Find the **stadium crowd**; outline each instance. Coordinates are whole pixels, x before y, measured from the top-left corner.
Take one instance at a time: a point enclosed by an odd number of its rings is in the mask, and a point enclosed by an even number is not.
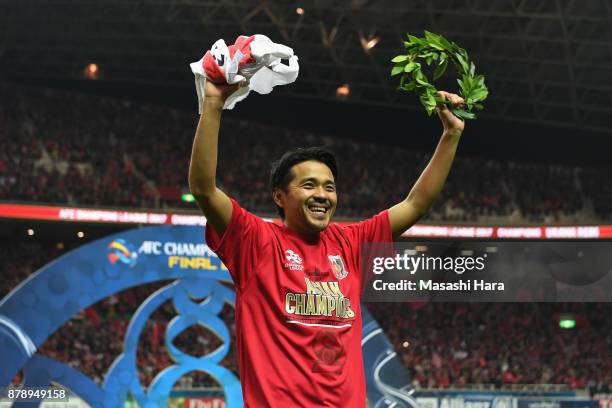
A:
[[[154,208],[181,207],[195,209],[195,203],[181,203],[180,194],[187,191],[187,172],[197,115],[168,108],[61,91],[25,89],[4,85],[0,90],[13,103],[0,105],[0,137],[4,147],[0,153],[0,200],[76,205]],[[429,158],[430,152],[419,152],[396,147],[355,141],[225,118],[222,125],[218,176],[220,185],[250,210],[271,215],[274,211],[267,186],[269,163],[288,149],[308,145],[327,146],[338,154],[340,169],[338,216],[349,217],[368,216],[403,199]],[[610,168],[569,167],[499,161],[459,156],[441,196],[428,216],[429,221],[486,221],[496,217],[511,222],[578,222],[585,217],[598,220],[609,220],[612,213],[610,187],[597,181],[609,175]],[[370,160],[372,156],[385,158],[384,164]]]
[[[417,388],[460,388],[467,385],[491,385],[497,387],[514,384],[563,384],[576,389],[590,389],[602,393],[612,392],[612,319],[612,306],[608,303],[535,304],[531,303],[462,304],[452,303],[369,303],[368,308],[394,345]],[[106,299],[87,309],[67,322],[45,342],[39,352],[80,370],[100,383],[111,364],[122,352],[124,335],[130,319],[140,304],[156,290],[169,282],[157,282],[121,292]],[[33,272],[71,247],[52,248],[37,241],[5,243],[0,249],[4,270],[0,286],[0,299]],[[142,384],[147,385],[165,368],[173,364],[165,344],[165,331],[168,323],[176,314],[171,302],[167,302],[153,314],[140,338],[137,363]],[[196,326],[183,332],[172,342],[182,351],[190,355],[201,356],[215,350],[221,341],[209,330]],[[208,387],[217,385],[212,377],[200,372],[192,372],[178,383],[178,387]],[[573,313],[578,324],[574,330],[559,329],[559,314]],[[232,307],[226,306],[220,314],[230,330],[231,338],[235,338],[234,316]],[[234,343],[222,364],[237,374],[235,348]]]
[[[406,303],[382,304],[369,304],[370,310],[398,351],[405,366],[409,369],[414,386],[418,388],[460,388],[468,384],[494,384],[497,388],[513,384],[565,384],[574,389],[589,389],[607,393],[612,385],[612,340],[608,333],[612,332],[612,322],[609,318],[612,308],[608,303],[561,304],[557,303],[468,303]],[[577,322],[577,328],[572,331],[559,328],[559,320],[562,314],[571,314]]]

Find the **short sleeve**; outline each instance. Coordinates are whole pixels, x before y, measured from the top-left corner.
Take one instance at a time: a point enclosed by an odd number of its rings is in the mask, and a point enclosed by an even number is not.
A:
[[[369,281],[373,276],[371,269],[366,266],[371,264],[371,259],[376,256],[382,256],[374,252],[383,252],[392,256],[393,252],[393,238],[389,219],[388,210],[384,210],[373,217],[363,221],[345,226],[343,227],[344,233],[350,243],[351,252],[354,257],[356,269],[361,271],[360,276],[361,285],[363,290],[365,283]],[[369,243],[382,243],[387,245],[370,246]]]
[[[256,273],[256,260],[261,253],[269,232],[265,221],[244,209],[233,199],[231,199],[233,208],[230,222],[224,233],[220,236],[210,224],[205,227],[205,236],[206,242],[210,249],[217,254],[228,269],[231,275],[237,290],[243,290]]]
[[[345,233],[347,233],[352,241],[360,245],[364,243],[377,242],[392,242],[393,240],[389,218],[388,214],[388,210],[384,210],[373,217],[363,221],[345,226]]]

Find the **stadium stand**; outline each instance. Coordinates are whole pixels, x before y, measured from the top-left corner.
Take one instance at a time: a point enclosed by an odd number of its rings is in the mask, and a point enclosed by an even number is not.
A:
[[[612,329],[612,324],[607,317],[612,310],[609,304],[603,303],[566,304],[552,303],[506,303],[454,304],[450,303],[418,304],[397,304],[370,304],[369,307],[401,355],[402,360],[411,373],[414,386],[418,388],[460,388],[469,384],[492,384],[497,388],[515,384],[566,384],[575,389],[589,389],[607,390],[612,383],[612,341],[607,335]],[[559,329],[559,314],[572,313],[577,318],[578,328],[574,330]]]
[[[197,118],[196,113],[186,113],[173,109],[62,91],[17,88],[4,85],[0,90],[15,103],[0,106],[0,134],[4,147],[0,155],[0,200],[74,205],[152,208],[195,208],[194,204],[181,203],[180,194],[188,191],[186,178],[193,134]],[[402,200],[431,154],[391,146],[377,145],[257,124],[229,118],[223,122],[220,152],[219,184],[249,209],[262,214],[274,214],[267,186],[269,163],[288,149],[306,145],[324,145],[336,152],[340,161],[339,204],[337,215],[343,217],[363,217]],[[426,220],[437,221],[495,223],[596,223],[609,220],[612,212],[610,186],[595,181],[610,177],[609,168],[558,166],[542,164],[497,161],[459,156],[442,194]],[[385,165],[369,160],[373,155],[385,158]]]

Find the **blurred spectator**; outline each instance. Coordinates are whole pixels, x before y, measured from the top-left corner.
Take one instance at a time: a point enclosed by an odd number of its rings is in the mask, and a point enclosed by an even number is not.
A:
[[[0,106],[0,134],[4,148],[0,154],[0,200],[25,201],[92,206],[114,206],[150,208],[181,207],[196,209],[195,203],[186,204],[179,201],[180,193],[187,192],[187,174],[193,135],[197,121],[196,113],[185,113],[169,108],[59,91],[45,91],[2,86],[0,90],[14,103]],[[306,132],[279,128],[225,118],[221,129],[218,183],[231,195],[235,197],[248,209],[264,214],[275,213],[267,186],[270,163],[288,149],[308,145],[325,145],[337,153],[340,164],[338,216],[351,217],[369,216],[403,199],[427,162],[431,152],[418,152],[396,147],[365,143]],[[488,220],[543,223],[580,222],[591,216],[586,222],[611,219],[612,188],[600,182],[609,178],[611,170],[605,168],[569,167],[494,161],[481,158],[458,157],[445,188],[427,218],[431,221],[484,222]],[[385,158],[373,162],[372,157]]]
[[[422,388],[436,388],[459,387],[466,384],[495,384],[498,388],[510,384],[565,384],[575,389],[584,389],[590,384],[612,384],[612,322],[609,318],[612,307],[605,303],[574,303],[566,304],[550,303],[534,304],[482,303],[478,304],[440,303],[425,304],[393,303],[389,304],[369,304],[368,308],[381,325],[398,351],[400,357],[410,372],[415,386]],[[554,314],[569,312],[579,314],[586,324],[573,330],[560,330]]]

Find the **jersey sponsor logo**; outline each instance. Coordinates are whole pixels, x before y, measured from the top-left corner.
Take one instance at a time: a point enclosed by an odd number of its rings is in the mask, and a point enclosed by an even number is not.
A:
[[[287,261],[284,265],[284,267],[290,270],[295,270],[302,271],[304,270],[303,261],[299,254],[288,248],[285,252],[285,257]]]
[[[302,259],[298,254],[293,251],[289,249],[285,251],[287,261],[294,262],[300,264],[304,263],[303,262]]]
[[[319,269],[315,267],[315,269],[311,271],[306,271],[305,274],[309,279],[316,281],[320,281],[328,277],[332,273],[329,271],[322,271]]]
[[[332,269],[333,272],[337,279],[341,280],[345,278],[348,274],[348,272],[345,267],[342,259],[340,255],[328,255],[328,258],[330,262]]]

